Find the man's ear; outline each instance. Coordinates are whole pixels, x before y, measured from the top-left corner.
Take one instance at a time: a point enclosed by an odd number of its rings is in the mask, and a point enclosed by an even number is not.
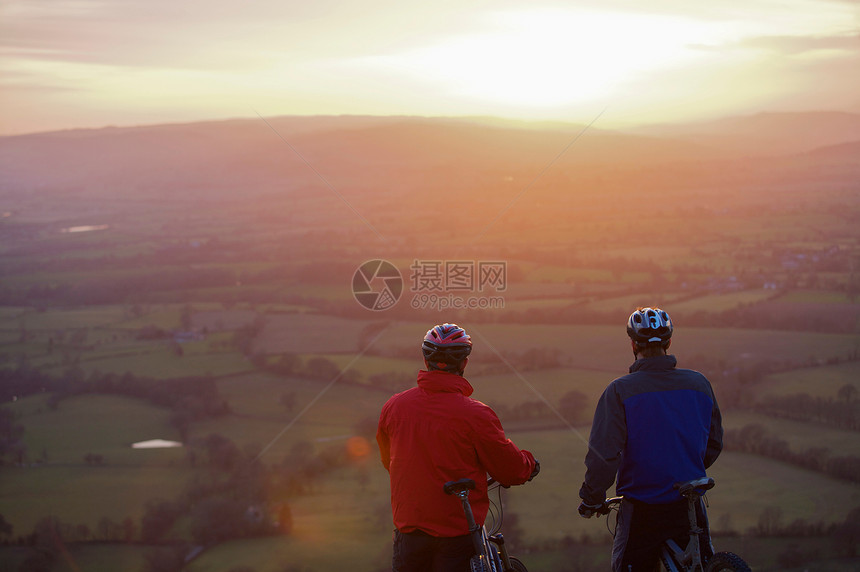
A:
[[[671,337],[667,342],[665,346],[664,345],[664,349],[668,351],[668,350],[671,345],[671,341],[672,343]]]

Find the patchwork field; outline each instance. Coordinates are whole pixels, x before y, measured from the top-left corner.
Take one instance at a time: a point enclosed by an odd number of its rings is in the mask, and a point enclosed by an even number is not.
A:
[[[676,321],[672,349],[681,366],[708,372],[733,441],[712,469],[711,520],[721,532],[717,546],[742,551],[757,572],[784,570],[785,554],[805,553],[795,570],[856,570],[830,530],[859,507],[857,418],[860,413],[860,281],[857,276],[860,165],[850,145],[758,160],[728,158],[691,141],[602,131],[577,143],[577,153],[558,160],[526,195],[519,191],[541,171],[571,125],[492,124],[487,120],[334,117],[278,118],[338,192],[333,195],[301,162],[241,121],[2,138],[0,240],[0,524],[0,570],[54,572],[324,572],[343,569],[376,572],[389,568],[391,523],[387,477],[373,438],[380,408],[392,393],[412,386],[421,364],[419,342],[432,324],[453,321],[466,327],[475,344],[466,373],[477,398],[496,409],[510,438],[539,457],[544,471],[534,482],[505,492],[507,536],[533,570],[560,572],[607,569],[607,521],[586,521],[575,515],[592,412],[607,383],[628,371],[633,356],[623,323],[637,305],[662,304]],[[498,295],[505,305],[491,309],[413,308],[411,299],[422,291],[412,268],[416,261],[505,262],[506,282],[502,291],[450,289],[442,274],[433,292],[476,298]],[[395,308],[372,312],[358,305],[351,291],[353,273],[364,260],[390,260],[402,273],[403,293]],[[126,153],[129,167],[146,156],[165,162],[127,171],[104,158]],[[180,441],[183,447],[139,450],[130,445],[150,438]],[[642,197],[649,213],[630,205],[631,191]],[[769,518],[776,522],[769,532],[750,530]],[[42,553],[54,557],[48,566],[31,559]]]

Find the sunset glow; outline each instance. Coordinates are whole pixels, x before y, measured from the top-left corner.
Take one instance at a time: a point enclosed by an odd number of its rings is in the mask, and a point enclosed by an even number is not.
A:
[[[53,129],[181,121],[266,114],[481,115],[581,121],[608,107],[604,125],[704,118],[761,111],[828,110],[860,111],[860,87],[855,77],[860,61],[856,6],[834,0],[796,0],[786,3],[722,1],[682,8],[664,1],[645,8],[634,2],[568,5],[547,0],[515,8],[470,1],[455,5],[413,6],[382,0],[360,3],[344,0],[311,6],[261,1],[250,4],[157,1],[145,4],[71,0],[43,3],[13,0],[0,7],[1,134]]]
[[[453,96],[465,96],[474,100],[540,107],[568,104],[609,97],[622,86],[656,70],[677,67],[701,57],[691,46],[695,43],[711,43],[725,36],[718,26],[667,16],[635,15],[564,11],[531,11],[497,14],[493,19],[494,31],[452,38],[437,45],[396,56],[381,57],[369,62],[397,67],[433,84],[448,85]]]

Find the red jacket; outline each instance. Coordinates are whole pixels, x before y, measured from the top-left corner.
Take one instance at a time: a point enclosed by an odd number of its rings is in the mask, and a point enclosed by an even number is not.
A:
[[[467,478],[473,479],[477,485],[469,497],[476,523],[483,524],[489,505],[486,483],[487,473],[505,486],[525,483],[534,469],[535,461],[531,453],[520,449],[506,438],[499,419],[490,407],[469,397],[474,390],[468,381],[459,375],[438,371],[419,371],[417,387],[392,396],[383,407],[379,421],[377,437],[383,465],[390,472],[392,509],[395,527],[402,532],[423,531],[437,537],[449,537],[467,534],[468,528],[460,500],[443,492],[445,482]]]

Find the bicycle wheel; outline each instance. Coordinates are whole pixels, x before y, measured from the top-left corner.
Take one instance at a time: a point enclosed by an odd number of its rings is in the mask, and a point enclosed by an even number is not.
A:
[[[736,554],[729,552],[718,552],[709,561],[706,568],[706,572],[751,572],[750,568],[744,560]]]
[[[514,557],[510,557],[511,568],[516,572],[528,572],[526,566],[518,559]]]
[[[662,565],[661,571],[668,572],[673,572],[679,569],[674,565],[674,561],[670,559],[664,554],[660,556],[660,561]]]
[[[477,556],[473,556],[470,560],[470,572],[492,572],[488,563],[483,559]]]

